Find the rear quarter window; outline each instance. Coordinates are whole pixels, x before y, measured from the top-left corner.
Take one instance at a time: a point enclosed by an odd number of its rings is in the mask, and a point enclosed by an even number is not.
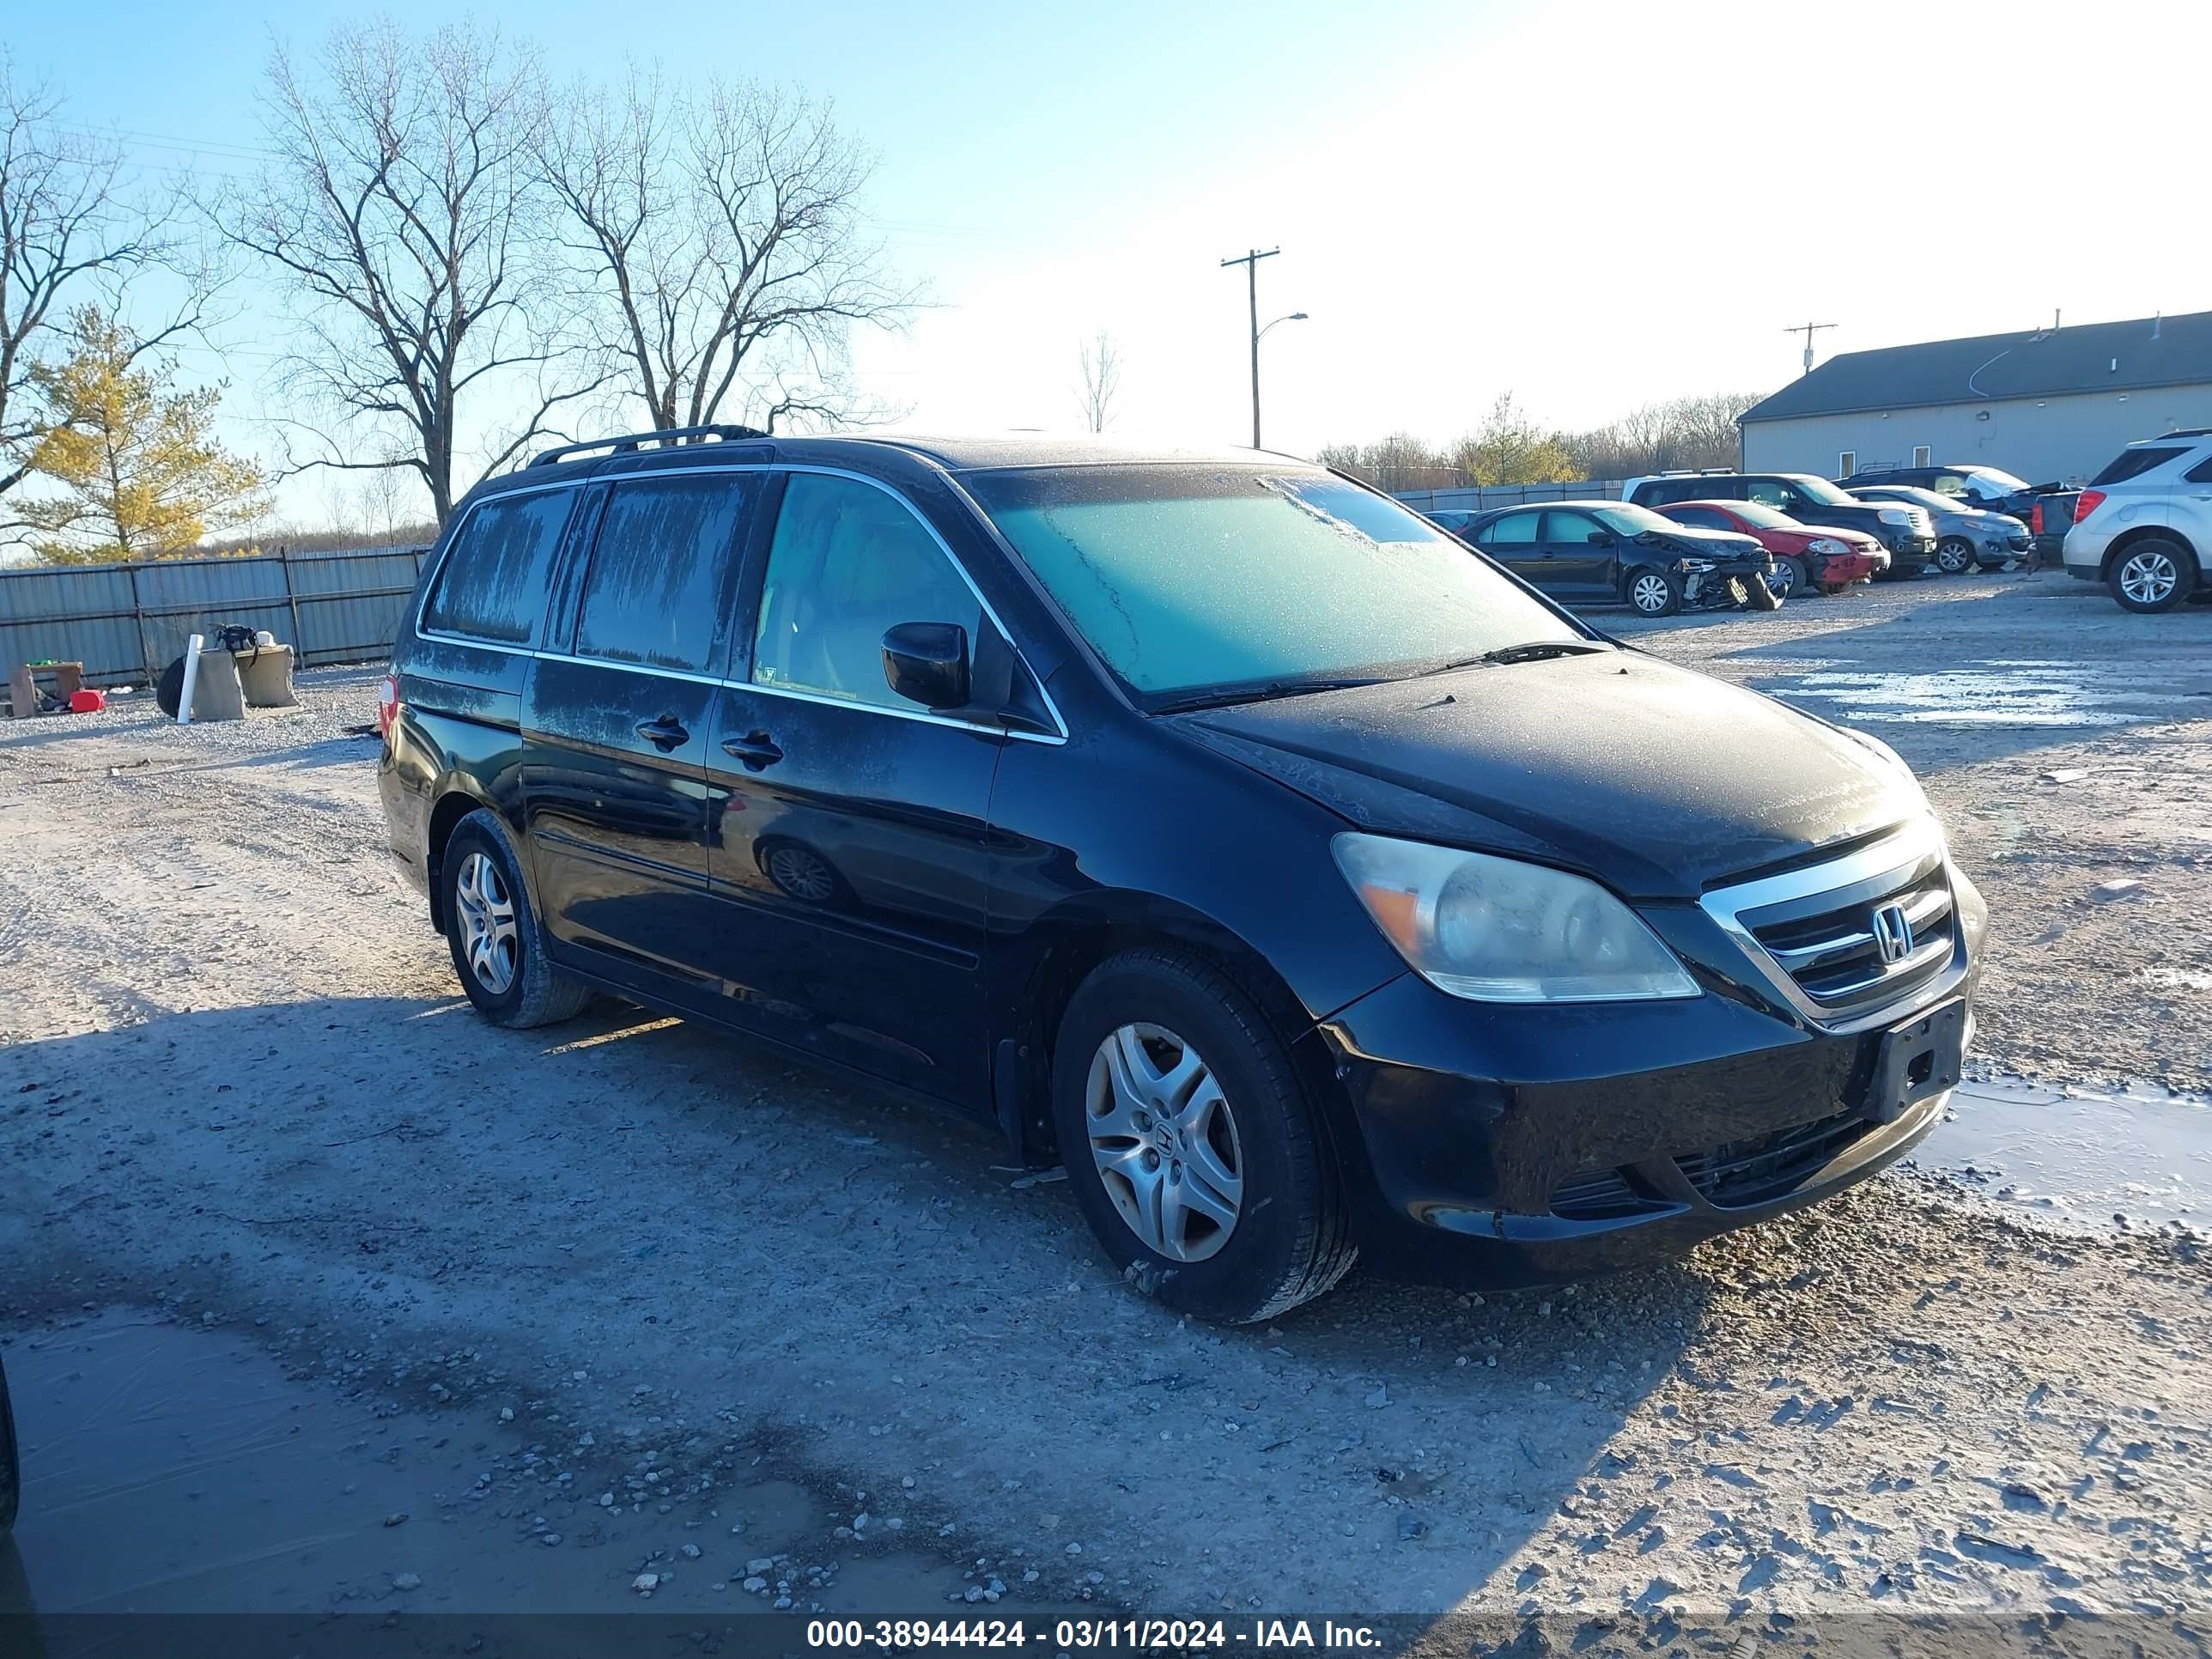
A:
[[[2182,447],[2153,447],[2125,450],[2091,482],[2090,488],[2101,488],[2135,478],[2188,453]]]
[[[457,532],[424,607],[422,624],[426,632],[516,647],[534,645],[545,611],[548,574],[578,491],[563,488],[486,501],[471,511]]]

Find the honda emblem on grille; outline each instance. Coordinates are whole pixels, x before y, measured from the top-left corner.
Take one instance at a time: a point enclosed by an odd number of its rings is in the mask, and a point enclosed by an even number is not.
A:
[[[1911,922],[1900,903],[1888,903],[1879,907],[1873,913],[1872,931],[1881,960],[1886,964],[1893,964],[1905,959],[1911,951],[1914,941]]]

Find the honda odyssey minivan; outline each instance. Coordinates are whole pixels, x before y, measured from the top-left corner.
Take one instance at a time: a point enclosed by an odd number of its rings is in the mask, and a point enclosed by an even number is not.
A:
[[[716,428],[557,449],[471,494],[428,560],[385,687],[379,781],[397,856],[423,889],[468,999],[495,1025],[538,1026],[605,992],[744,1034],[993,1124],[1020,1159],[1059,1163],[1111,1263],[1146,1293],[1213,1320],[1262,1319],[1328,1290],[1354,1264],[1430,1282],[1527,1285],[1630,1266],[1830,1194],[1895,1160],[1933,1124],[1960,1073],[1986,915],[1912,775],[1882,744],[1614,643],[1389,497],[1318,467],[1258,451],[1193,456],[1040,439],[777,438]]]

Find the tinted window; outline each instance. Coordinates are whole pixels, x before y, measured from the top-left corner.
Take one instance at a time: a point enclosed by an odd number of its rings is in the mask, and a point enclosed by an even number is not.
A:
[[[2091,482],[2090,488],[2099,488],[2131,479],[2179,457],[2187,452],[2182,447],[2151,447],[2125,450]]]
[[[544,615],[547,574],[577,492],[572,489],[556,489],[487,501],[471,511],[450,551],[423,611],[422,623],[426,630],[509,645],[532,645]]]
[[[1548,543],[1587,544],[1592,532],[1599,531],[1601,526],[1589,515],[1577,512],[1554,511],[1549,514],[1543,538]]]
[[[2209,458],[2185,473],[2184,477],[2188,482],[2202,483],[2212,483],[2212,458]]]
[[[1753,501],[1784,510],[1800,504],[1803,499],[1795,489],[1780,480],[1770,479],[1754,479],[1748,482],[1747,496]]]
[[[983,623],[979,602],[927,529],[900,501],[883,490],[859,481],[815,474],[794,474],[789,479],[764,577],[752,671],[756,684],[808,690],[884,708],[914,708],[889,688],[883,664],[882,639],[888,629],[907,622],[950,623],[966,628],[971,647]]]
[[[708,669],[749,479],[733,474],[635,480],[614,487],[601,524],[584,588],[575,649],[581,655],[695,672]]]
[[[1478,539],[1485,547],[1533,544],[1537,539],[1540,514],[1534,511],[1509,514],[1494,521],[1480,533]]]

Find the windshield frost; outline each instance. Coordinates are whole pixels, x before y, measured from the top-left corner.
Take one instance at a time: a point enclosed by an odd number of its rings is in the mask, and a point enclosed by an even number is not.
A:
[[[1397,503],[1339,479],[1315,474],[1156,465],[982,473],[967,480],[976,498],[1079,631],[1117,675],[1139,693],[1162,698],[1288,679],[1382,677],[1524,642],[1586,637],[1452,539]]]

